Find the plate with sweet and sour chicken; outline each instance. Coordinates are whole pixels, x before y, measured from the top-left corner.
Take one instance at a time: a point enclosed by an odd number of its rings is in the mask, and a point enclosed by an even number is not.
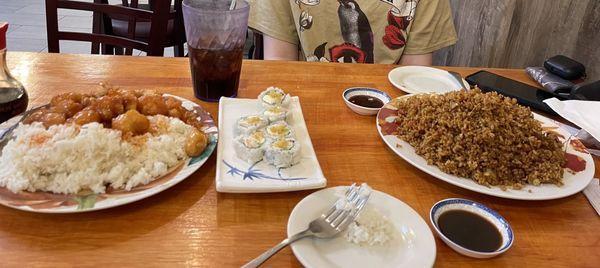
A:
[[[22,210],[47,213],[68,213],[103,209],[130,203],[154,195],[182,181],[203,165],[214,150],[218,139],[218,130],[211,115],[196,103],[180,97],[149,90],[130,90],[104,86],[101,91],[93,94],[67,93],[54,96],[49,103],[8,121],[0,125],[0,130],[14,128],[0,148],[0,204]]]

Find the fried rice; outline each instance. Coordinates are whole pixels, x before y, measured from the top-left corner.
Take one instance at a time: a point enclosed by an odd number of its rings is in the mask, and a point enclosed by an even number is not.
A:
[[[470,178],[482,185],[519,189],[527,184],[538,185],[545,183],[562,185],[563,169],[565,158],[561,143],[555,133],[543,131],[540,121],[535,120],[529,108],[517,104],[516,100],[502,96],[496,93],[483,93],[477,89],[451,92],[441,95],[419,95],[395,101],[398,109],[398,125],[397,136],[415,148],[416,153],[426,159],[428,164],[437,166],[444,172],[461,177]]]

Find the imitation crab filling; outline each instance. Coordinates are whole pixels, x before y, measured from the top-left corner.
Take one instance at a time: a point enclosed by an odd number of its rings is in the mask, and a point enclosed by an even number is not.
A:
[[[275,124],[267,127],[266,130],[269,136],[272,137],[284,137],[290,134],[292,132],[291,131],[288,125],[283,123],[281,124]]]
[[[265,136],[263,131],[256,131],[250,135],[246,137],[245,137],[243,141],[245,146],[249,148],[257,148],[261,146],[265,143]]]
[[[262,121],[262,120],[263,119],[258,116],[249,116],[241,120],[240,121],[240,125],[244,126],[246,127],[259,125]]]
[[[271,146],[274,148],[275,148],[283,150],[290,150],[294,145],[294,144],[293,140],[286,139],[282,139],[274,142],[273,142]]]

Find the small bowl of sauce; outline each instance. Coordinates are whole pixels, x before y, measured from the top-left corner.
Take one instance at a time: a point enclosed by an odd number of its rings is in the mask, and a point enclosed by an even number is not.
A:
[[[380,90],[372,88],[360,87],[347,88],[343,93],[342,96],[347,106],[353,111],[359,114],[364,115],[375,115],[385,104],[391,100],[390,96],[384,92]]]
[[[431,223],[439,237],[443,241],[452,249],[463,255],[476,258],[491,258],[504,252],[512,246],[514,239],[514,235],[511,227],[505,219],[495,211],[488,207],[480,203],[465,199],[452,198],[437,202],[432,208],[430,212],[430,219]]]

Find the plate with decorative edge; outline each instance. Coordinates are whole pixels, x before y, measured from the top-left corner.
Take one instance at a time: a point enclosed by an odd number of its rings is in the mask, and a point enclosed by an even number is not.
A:
[[[217,148],[216,188],[219,192],[242,193],[280,192],[321,188],[326,185],[326,180],[323,174],[313,147],[304,119],[300,103],[299,97],[295,96],[290,98],[288,110],[290,114],[287,122],[294,131],[296,139],[300,145],[300,162],[288,168],[278,168],[267,163],[263,160],[255,164],[249,164],[245,161],[237,157],[234,147],[235,129],[235,124],[240,117],[260,114],[263,109],[258,99],[228,98],[222,97],[219,102],[219,119],[220,141]]]
[[[4,187],[0,187],[0,204],[20,210],[41,213],[73,213],[93,211],[110,208],[134,202],[151,196],[161,192],[173,186],[187,178],[204,164],[215,149],[218,141],[218,130],[211,115],[199,105],[189,100],[176,96],[168,94],[162,94],[165,96],[171,96],[181,100],[184,108],[195,111],[199,116],[196,118],[204,124],[202,131],[208,136],[208,145],[199,156],[191,158],[189,157],[181,161],[175,166],[169,169],[168,173],[156,179],[145,185],[140,185],[133,188],[129,191],[108,187],[105,193],[97,194],[90,191],[86,191],[75,194],[56,194],[48,192],[29,192],[23,191],[16,194]],[[10,120],[0,125],[0,130],[8,129],[15,120]]]
[[[380,136],[391,150],[406,161],[424,172],[436,178],[465,189],[493,196],[511,199],[524,200],[546,200],[562,198],[582,191],[590,182],[593,178],[595,168],[593,159],[579,140],[574,138],[565,130],[559,127],[556,121],[533,112],[534,119],[540,121],[544,130],[556,132],[566,147],[567,168],[563,173],[563,185],[544,184],[537,186],[527,184],[521,189],[507,189],[503,190],[499,187],[481,185],[470,179],[459,177],[445,173],[435,166],[427,164],[427,161],[416,153],[413,147],[393,134],[398,126],[393,117],[397,115],[397,102],[415,95],[411,94],[399,97],[389,102],[379,111],[376,121],[376,126]]]

